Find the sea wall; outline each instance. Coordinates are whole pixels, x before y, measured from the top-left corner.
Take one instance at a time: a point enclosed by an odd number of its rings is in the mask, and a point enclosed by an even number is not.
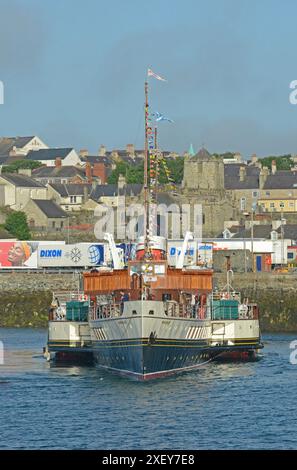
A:
[[[244,274],[236,274],[231,281],[232,287],[242,293],[242,297],[258,303],[260,311],[260,318],[261,328],[263,332],[286,332],[297,333],[297,289],[296,291],[297,276],[293,274],[283,273],[284,274],[262,273],[248,273]],[[226,284],[226,274],[216,274],[214,282],[218,287],[223,288]]]
[[[52,291],[77,289],[79,282],[79,274],[63,273],[58,274],[26,273],[16,272],[14,273],[0,273],[0,287],[1,291],[0,308],[0,327],[47,327],[47,320],[48,308],[52,298]],[[238,274],[230,281],[233,287],[242,292],[242,296],[258,303],[260,308],[262,331],[271,332],[275,331],[282,332],[297,332],[297,293],[296,289],[297,275],[282,274],[276,275],[269,273],[245,274]],[[220,272],[214,275],[214,285],[223,288],[226,284],[226,276]]]
[[[46,327],[48,319],[48,309],[52,299],[52,295],[53,291],[77,289],[79,282],[79,277],[77,273],[65,273],[61,274],[57,273],[46,274],[33,272],[15,272],[13,273],[0,273],[0,290],[1,294],[0,303],[0,327]]]

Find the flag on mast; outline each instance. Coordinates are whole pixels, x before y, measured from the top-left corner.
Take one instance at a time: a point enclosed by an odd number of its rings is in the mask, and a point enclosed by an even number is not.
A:
[[[156,111],[152,114],[155,118],[155,121],[158,122],[163,121],[167,121],[171,123],[174,123],[174,121],[165,116],[157,111]]]
[[[155,73],[149,68],[148,67],[148,71],[147,74],[149,78],[151,76],[157,79],[157,80],[164,81],[168,81]]]

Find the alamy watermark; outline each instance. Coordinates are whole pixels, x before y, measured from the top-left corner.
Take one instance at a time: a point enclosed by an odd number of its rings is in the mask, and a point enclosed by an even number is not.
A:
[[[4,104],[4,84],[0,79],[0,105],[3,104]]]
[[[291,81],[289,86],[293,91],[290,92],[289,97],[289,101],[292,105],[296,105],[297,103],[297,80],[292,80],[294,81]]]
[[[143,204],[133,204],[125,205],[125,197],[119,197],[115,207],[103,204],[96,207],[93,215],[98,219],[94,227],[94,234],[97,239],[103,239],[106,232],[112,234],[116,240],[134,241],[144,235],[144,221],[148,216],[150,230],[149,235],[154,236],[158,235],[170,239],[179,239],[185,236],[186,232],[190,231],[196,239],[202,239],[202,234],[203,216],[201,204],[184,204],[180,205],[176,204],[151,204],[148,215],[146,216]]]
[[[0,365],[3,365],[4,363],[4,346],[2,341],[0,341]]]
[[[294,365],[296,365],[297,363],[297,340],[293,340],[290,344],[290,349],[294,349],[293,350],[290,355],[290,363]]]

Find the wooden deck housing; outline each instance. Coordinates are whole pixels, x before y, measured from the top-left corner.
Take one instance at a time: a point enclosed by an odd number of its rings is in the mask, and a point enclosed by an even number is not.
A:
[[[206,293],[212,291],[212,278],[213,272],[210,270],[181,270],[168,268],[165,275],[156,276],[154,280],[149,283],[153,291],[157,290],[168,291],[176,290],[190,292],[197,292],[197,291]],[[135,285],[133,285],[133,280],[129,273],[128,269],[123,270],[117,270],[109,271],[84,273],[84,293],[91,295],[105,294],[120,290],[125,291],[135,289]]]

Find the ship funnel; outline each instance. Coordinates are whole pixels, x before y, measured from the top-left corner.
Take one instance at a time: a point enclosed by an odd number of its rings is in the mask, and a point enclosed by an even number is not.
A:
[[[166,257],[166,238],[159,236],[150,236],[148,242],[148,247],[151,254],[151,258],[155,260],[164,260]],[[136,260],[140,260],[144,259],[145,251],[145,242],[144,237],[140,237],[137,242],[136,249]]]

